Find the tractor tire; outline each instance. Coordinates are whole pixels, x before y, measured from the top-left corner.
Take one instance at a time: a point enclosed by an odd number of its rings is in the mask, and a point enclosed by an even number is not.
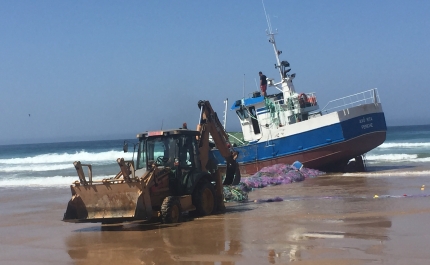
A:
[[[177,223],[181,222],[181,218],[182,210],[179,199],[177,197],[173,196],[169,196],[164,199],[162,204],[161,207],[161,219],[162,223],[167,224]]]
[[[193,204],[196,208],[196,211],[199,215],[204,216],[212,214],[216,209],[216,202],[215,189],[213,185],[208,181],[204,180],[199,183],[195,189],[192,196]]]

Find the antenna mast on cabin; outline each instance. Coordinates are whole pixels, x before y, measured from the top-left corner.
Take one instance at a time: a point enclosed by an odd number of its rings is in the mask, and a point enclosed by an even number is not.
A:
[[[264,0],[262,0],[263,7],[265,14],[268,27],[268,31],[267,29],[266,32],[267,36],[269,36],[269,41],[272,45],[274,50],[277,63],[275,66],[275,68],[277,68],[280,74],[281,80],[283,79],[283,74],[280,67],[281,63],[279,57],[279,55],[283,52],[278,50],[276,44],[275,38],[274,36],[278,33],[274,33],[272,30],[270,19],[266,11],[264,3]]]
[[[287,74],[291,69],[286,69],[291,65],[286,61],[280,61],[279,57],[282,51],[278,50],[276,44],[275,37],[274,37],[277,33],[273,33],[270,18],[265,10],[264,0],[262,0],[263,7],[265,14],[268,27],[268,30],[266,30],[266,33],[269,37],[269,41],[272,45],[274,50],[277,64],[275,64],[275,68],[277,68],[279,72],[281,79],[280,83],[273,84],[276,88],[283,92],[286,95],[290,94],[295,93],[295,89],[292,81],[295,77],[295,73],[291,75]]]

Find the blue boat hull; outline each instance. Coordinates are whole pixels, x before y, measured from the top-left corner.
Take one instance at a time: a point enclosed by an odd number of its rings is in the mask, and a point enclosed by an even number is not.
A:
[[[360,116],[339,122],[331,125],[318,128],[300,133],[263,142],[259,142],[243,146],[235,147],[235,150],[239,152],[238,160],[242,174],[248,175],[253,174],[263,167],[281,163],[290,164],[298,160],[306,167],[328,171],[342,171],[349,160],[366,153],[384,142],[386,138],[386,126],[385,117],[383,112],[378,112]],[[218,160],[221,171],[225,168],[225,162],[217,149],[211,151],[214,157]]]

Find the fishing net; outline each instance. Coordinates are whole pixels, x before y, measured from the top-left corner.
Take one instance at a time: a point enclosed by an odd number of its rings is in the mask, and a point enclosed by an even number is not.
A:
[[[316,170],[303,167],[298,168],[292,165],[282,164],[277,164],[271,166],[265,167],[250,177],[244,177],[238,185],[234,186],[224,186],[224,197],[226,201],[243,201],[247,200],[249,192],[257,188],[263,188],[269,186],[279,185],[302,181],[308,178],[313,178],[326,173]]]

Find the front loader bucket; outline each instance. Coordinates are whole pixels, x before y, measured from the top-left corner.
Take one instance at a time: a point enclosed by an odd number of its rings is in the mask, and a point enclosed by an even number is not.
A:
[[[140,182],[127,182],[123,183],[105,183],[97,185],[77,185],[71,186],[72,197],[68,204],[67,209],[64,215],[63,221],[72,222],[100,222],[104,223],[128,221],[137,219],[142,220],[151,219],[147,212],[152,212],[152,208],[146,211],[143,197],[142,186]]]

